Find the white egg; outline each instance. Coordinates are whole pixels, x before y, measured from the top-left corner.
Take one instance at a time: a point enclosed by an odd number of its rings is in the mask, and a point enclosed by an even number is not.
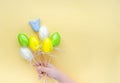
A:
[[[39,35],[40,39],[44,40],[44,39],[48,37],[49,35],[48,28],[47,30],[46,26],[41,26],[39,30]]]
[[[34,56],[32,52],[30,51],[31,50],[26,47],[22,47],[24,48],[20,48],[20,52],[22,57],[28,61],[31,62],[33,60]]]

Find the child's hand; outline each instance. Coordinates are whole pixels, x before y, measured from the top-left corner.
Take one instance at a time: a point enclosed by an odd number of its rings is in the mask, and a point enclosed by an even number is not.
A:
[[[36,63],[33,65],[38,67],[39,76],[40,78],[44,76],[46,72],[47,76],[48,76],[54,79],[58,80],[58,79],[60,75],[60,71],[58,70],[52,65],[48,63],[46,64],[38,62],[39,63]],[[46,66],[46,67],[45,68],[45,66]]]
[[[46,73],[48,77],[49,75],[49,77],[54,79],[60,82],[61,83],[75,83],[75,82],[63,73],[56,68],[52,65],[48,63],[46,64],[38,62],[39,63],[37,63],[33,65],[38,67],[39,76],[40,78],[44,76]]]

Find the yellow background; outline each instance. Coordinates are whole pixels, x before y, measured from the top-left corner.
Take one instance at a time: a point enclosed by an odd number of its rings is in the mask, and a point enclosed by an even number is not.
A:
[[[55,31],[59,31],[61,33],[62,37],[61,45],[59,47],[65,52],[57,52],[57,58],[53,62],[57,67],[77,81],[79,83],[120,83],[120,1],[118,0],[58,0],[60,1],[54,0],[0,0],[0,83],[43,83],[43,80],[38,80],[38,75],[35,69],[31,66],[20,56],[19,49],[20,47],[17,40],[17,34],[20,32],[24,32],[30,36],[34,33],[28,23],[31,20],[40,17],[42,25],[46,25],[51,33]],[[54,81],[48,80],[52,83]]]

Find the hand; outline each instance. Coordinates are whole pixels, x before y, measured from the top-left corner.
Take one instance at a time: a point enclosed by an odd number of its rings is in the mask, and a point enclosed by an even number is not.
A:
[[[33,65],[38,67],[39,76],[40,78],[44,76],[46,72],[47,76],[48,76],[54,79],[58,80],[60,73],[60,71],[58,70],[52,65],[48,63],[47,64],[38,62]]]
[[[60,71],[52,65],[48,63],[43,63],[37,62],[39,63],[35,63],[34,66],[38,66],[37,67],[39,74],[39,76],[40,78],[46,75],[47,73],[47,76],[56,80],[60,82],[61,83],[76,83],[66,75]]]

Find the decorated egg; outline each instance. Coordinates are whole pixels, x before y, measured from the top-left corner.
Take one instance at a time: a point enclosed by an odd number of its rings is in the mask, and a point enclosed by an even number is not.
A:
[[[54,47],[59,45],[60,43],[61,38],[59,33],[57,32],[56,32],[52,34],[50,38]]]
[[[31,50],[26,47],[22,47],[21,49],[20,47],[20,52],[22,57],[26,60],[30,62],[32,61],[34,57],[31,51],[29,51]]]
[[[40,45],[40,42],[37,36],[31,36],[29,39],[29,46],[31,49],[31,50],[35,51],[39,49]]]
[[[45,38],[43,41],[42,46],[42,50],[46,53],[51,52],[53,48],[52,42],[49,38]]]
[[[39,30],[39,35],[40,39],[44,40],[46,38],[50,35],[49,34],[48,30],[46,26],[41,26]]]
[[[27,47],[29,44],[29,39],[26,34],[20,33],[19,35],[18,33],[18,38],[19,44],[23,47]]]
[[[40,27],[40,19],[35,19],[37,20],[33,20],[29,22],[29,23],[34,31],[37,32],[39,31]]]

